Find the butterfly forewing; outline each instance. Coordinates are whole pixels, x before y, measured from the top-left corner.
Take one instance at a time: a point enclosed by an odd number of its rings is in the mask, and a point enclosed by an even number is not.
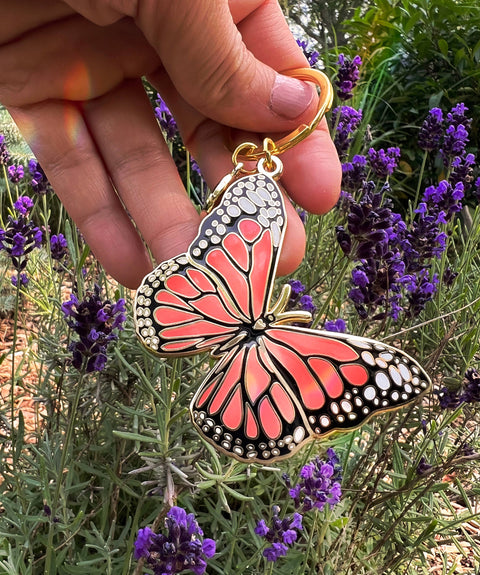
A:
[[[189,248],[188,254],[193,266],[205,271],[213,280],[225,299],[230,300],[247,326],[253,325],[258,318],[266,315],[273,288],[278,258],[283,240],[286,222],[284,204],[281,192],[273,180],[261,173],[239,179],[226,191],[219,206],[203,221],[197,237]]]
[[[231,340],[248,335],[248,329],[266,314],[273,287],[276,267],[285,229],[285,211],[281,193],[274,181],[264,174],[256,174],[239,179],[225,192],[220,203],[201,223],[198,234],[186,253],[162,263],[151,273],[147,275],[137,292],[135,307],[135,320],[138,337],[147,348],[161,356],[193,354],[209,349],[214,351]]]

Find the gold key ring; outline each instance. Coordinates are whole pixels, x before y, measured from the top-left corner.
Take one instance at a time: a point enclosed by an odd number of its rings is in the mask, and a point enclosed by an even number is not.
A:
[[[323,72],[309,68],[288,70],[281,73],[302,80],[312,82],[320,88],[318,108],[315,116],[310,124],[302,124],[294,131],[275,142],[270,138],[265,138],[262,145],[258,146],[251,142],[245,142],[236,147],[232,155],[233,171],[222,179],[216,187],[208,196],[205,203],[205,208],[208,213],[231,183],[241,174],[256,174],[261,160],[263,170],[264,166],[269,174],[276,178],[281,176],[281,163],[277,157],[280,154],[293,147],[304,139],[314,131],[325,114],[330,109],[333,99],[333,88],[328,78]],[[244,162],[257,162],[257,167],[253,169],[246,169]],[[277,160],[273,161],[274,156]]]
[[[328,77],[321,71],[309,68],[300,68],[285,71],[281,74],[301,80],[311,82],[320,88],[319,101],[316,114],[310,124],[302,124],[292,132],[286,136],[273,143],[273,148],[272,153],[278,155],[292,148],[304,139],[314,131],[325,114],[331,107],[333,99],[333,87]],[[257,161],[265,156],[264,146],[256,146],[250,143],[245,143],[238,147],[234,153],[234,163],[243,162]]]

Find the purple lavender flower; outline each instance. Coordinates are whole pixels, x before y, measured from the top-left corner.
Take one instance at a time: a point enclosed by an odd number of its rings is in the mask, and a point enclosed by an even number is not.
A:
[[[290,284],[291,290],[290,297],[287,305],[287,309],[294,309],[300,307],[301,310],[310,312],[313,315],[317,309],[313,301],[313,299],[310,295],[303,293],[306,291],[306,287],[298,280],[293,279],[288,281],[289,286]],[[305,326],[304,323],[299,325]]]
[[[338,457],[333,449],[329,448],[327,451],[327,457],[326,461],[320,459],[318,456],[313,460],[302,468],[300,472],[300,480],[293,488],[290,479],[286,474],[283,477],[289,490],[290,497],[292,498],[296,508],[303,513],[307,512],[313,509],[323,510],[327,504],[332,508],[340,501],[341,495],[341,489],[342,469]]]
[[[313,301],[313,298],[309,295],[307,294],[300,297],[299,302],[301,309],[305,311],[309,312],[313,315],[315,312],[317,308]]]
[[[14,203],[14,207],[16,211],[23,215],[26,215],[34,205],[33,202],[30,197],[26,196],[20,196]]]
[[[341,101],[345,101],[353,97],[353,89],[354,89],[358,81],[360,75],[359,68],[362,64],[361,58],[357,55],[351,60],[343,54],[340,54],[337,62],[338,70],[335,84],[337,88],[337,95]]]
[[[7,165],[9,161],[10,157],[5,141],[5,138],[3,134],[0,134],[0,165]]]
[[[362,196],[358,202],[352,199],[349,209],[347,230],[351,237],[355,238],[357,246],[354,254],[352,254],[353,259],[362,259],[380,256],[388,247],[388,235],[387,231],[392,228],[392,217],[391,202],[384,198],[384,193],[388,191],[388,187],[384,187],[381,192],[376,192],[374,182],[367,182],[363,187],[363,192]]]
[[[441,390],[435,392],[439,399],[439,404],[442,409],[456,409],[461,403],[459,391],[444,386]]]
[[[68,325],[78,336],[78,340],[72,341],[68,349],[72,352],[72,364],[77,370],[85,366],[86,372],[101,371],[105,368],[107,357],[106,353],[109,343],[118,338],[117,331],[123,330],[123,325],[126,319],[125,310],[125,299],[120,299],[114,303],[109,300],[102,300],[100,287],[96,284],[93,292],[87,292],[83,300],[79,301],[76,295],[72,293],[70,299],[62,304],[61,308]]]
[[[190,163],[192,171],[196,173],[199,177],[203,179],[203,177],[199,166],[195,159],[191,156],[190,157]]]
[[[270,543],[270,546],[264,549],[263,554],[268,561],[275,562],[282,556],[286,555],[289,548],[297,539],[302,528],[302,515],[296,512],[293,517],[286,517],[282,519],[279,516],[280,509],[277,505],[272,508],[272,524],[269,528],[264,520],[260,520],[254,530],[255,533]]]
[[[427,462],[426,458],[422,457],[417,467],[416,471],[418,475],[423,475],[427,473],[433,466]]]
[[[305,226],[307,222],[308,217],[308,213],[307,211],[300,208],[297,208],[297,213],[300,219],[304,225]]]
[[[461,452],[463,456],[470,457],[476,455],[477,452],[475,450],[472,446],[472,445],[467,442],[463,442],[461,446]]]
[[[386,151],[383,149],[376,150],[373,148],[368,149],[368,162],[371,169],[378,178],[385,178],[392,174],[398,165],[398,159],[400,156],[400,149],[397,147],[389,147]]]
[[[50,246],[52,259],[59,261],[63,260],[67,254],[67,241],[63,234],[59,233],[60,234],[55,234],[51,236],[50,241]]]
[[[364,269],[360,266],[352,270],[352,284],[358,287],[364,288],[370,283],[370,279]]]
[[[206,568],[206,559],[212,558],[216,551],[216,545],[214,540],[206,538],[202,540],[203,533],[194,517],[193,513],[187,514],[185,510],[179,507],[172,507],[166,516],[164,533],[155,534],[149,527],[139,530],[135,545],[134,558],[139,559],[143,557],[152,569],[155,575],[172,575],[189,570],[196,575],[204,575]]]
[[[347,330],[346,325],[346,321],[341,318],[339,318],[335,320],[329,320],[325,321],[324,327],[323,329],[327,331],[339,333],[346,333]]]
[[[292,279],[287,282],[290,285],[291,289],[291,295],[296,297],[294,298],[296,298],[301,295],[305,292],[306,288],[303,284],[303,283],[298,280],[294,279]]]
[[[352,288],[348,294],[361,318],[365,319],[380,306],[384,307],[388,315],[396,320],[402,312],[409,317],[416,316],[435,295],[438,278],[429,276],[428,269],[432,258],[439,257],[446,247],[447,234],[440,227],[449,222],[462,207],[463,185],[460,181],[454,185],[445,180],[426,189],[416,210],[418,216],[409,230],[400,215],[391,211],[391,202],[384,198],[384,192],[376,192],[374,184],[370,182],[364,184],[363,195],[358,202],[351,198],[342,200],[346,207],[349,202],[348,228],[337,227],[337,239],[344,253],[357,263],[352,273]],[[374,316],[377,320],[385,317],[384,312]]]
[[[337,226],[335,229],[337,241],[341,249],[346,256],[350,255],[352,248],[352,239],[351,235],[347,232],[343,226]]]
[[[24,169],[22,165],[10,165],[7,169],[8,177],[10,181],[14,184],[17,184],[23,179],[24,175]]]
[[[342,185],[344,189],[353,192],[360,190],[366,184],[367,170],[367,158],[363,155],[354,155],[351,161],[343,163],[342,168]]]
[[[454,282],[458,275],[458,272],[454,272],[450,266],[447,266],[444,271],[442,278],[442,282],[443,286],[448,287],[450,287]]]
[[[461,402],[470,403],[480,403],[480,373],[474,368],[469,368],[465,373],[463,385],[464,385],[463,393],[461,394],[460,399]]]
[[[175,120],[169,109],[164,101],[158,93],[156,102],[157,106],[155,109],[155,114],[159,122],[161,127],[165,134],[167,141],[173,141],[176,137],[178,132],[178,128]]]
[[[406,226],[400,215],[392,211],[390,200],[383,195],[389,190],[388,185],[384,186],[381,192],[377,192],[372,181],[363,185],[363,196],[357,201],[350,197],[347,229],[340,227],[336,228],[337,239],[343,252],[356,263],[352,276],[352,288],[348,294],[361,318],[365,319],[381,305],[386,311],[375,314],[374,319],[382,319],[387,314],[395,320],[403,310],[401,301],[402,297],[402,285],[400,281],[405,272],[405,263],[403,259],[403,248]],[[343,201],[347,206],[347,199]]]
[[[310,67],[313,67],[317,62],[319,58],[319,52],[313,49],[309,48],[307,40],[296,39],[296,41],[298,46],[301,48],[305,56],[309,63]]]
[[[475,368],[468,368],[465,373],[462,384],[458,389],[451,389],[447,387],[443,387],[440,391],[436,392],[439,398],[439,404],[442,409],[456,409],[461,403],[480,403],[480,372]]]
[[[154,532],[148,527],[139,530],[137,537],[134,543],[135,550],[134,551],[134,558],[138,560],[142,557],[148,558],[150,554],[149,551],[154,536]]]
[[[406,275],[402,277],[400,281],[405,287],[407,291],[407,298],[409,305],[405,315],[408,317],[417,317],[419,313],[423,310],[428,302],[431,301],[437,292],[438,278],[437,273],[430,276],[430,272],[427,268],[423,268],[416,275]]]
[[[41,245],[42,239],[42,231],[31,221],[29,221],[25,215],[21,214],[16,220],[12,216],[8,216],[8,223],[5,229],[0,229],[0,250],[5,251],[10,258],[17,272],[22,272],[25,268],[28,260],[27,256],[32,250]]]
[[[469,109],[465,104],[461,102],[454,106],[448,114],[446,120],[448,124],[456,126],[462,125],[467,128],[471,127],[472,119],[465,114]]]
[[[16,275],[12,275],[11,280],[12,285],[16,288],[19,284],[23,286],[27,286],[29,282],[29,279],[26,274],[22,272],[23,273],[17,273]]]
[[[450,160],[455,157],[461,155],[465,151],[466,145],[469,140],[468,136],[469,136],[468,132],[463,125],[456,126],[450,125],[446,131],[442,149],[441,148],[441,153],[444,160],[444,164],[448,165]]]
[[[455,214],[461,211],[462,207],[462,201],[464,197],[464,186],[462,182],[457,182],[454,187],[446,180],[442,180],[437,186],[430,186],[426,188],[423,195],[419,206],[416,211],[419,213],[426,213],[435,214],[438,218],[441,213],[445,221],[441,223],[449,222]]]
[[[444,164],[447,168],[457,156],[462,156],[465,154],[466,146],[469,140],[469,130],[472,120],[465,115],[468,109],[463,103],[459,103],[451,109],[447,115],[446,122],[447,126],[440,152]]]
[[[357,110],[349,106],[343,105],[332,110],[332,126],[335,130],[334,137],[334,142],[340,159],[344,159],[353,140],[353,137],[361,122],[363,114],[361,109]]]
[[[452,170],[448,180],[451,185],[456,187],[456,184],[461,183],[464,187],[465,192],[470,190],[473,179],[473,168],[475,164],[475,158],[474,154],[470,153],[462,157],[458,156],[454,158],[451,164],[451,168]]]
[[[387,185],[378,193],[375,183],[367,181],[366,163],[377,178],[387,178],[397,166],[400,150],[392,147],[385,150],[370,149],[367,157],[357,155],[343,165],[343,190],[337,208],[346,215],[348,225],[336,227],[337,240],[342,250],[355,264],[352,274],[349,297],[353,302],[361,318],[382,319],[388,315],[396,320],[403,314],[408,317],[416,316],[436,294],[438,277],[429,273],[431,260],[440,256],[445,250],[448,237],[444,228],[462,208],[463,199],[472,182],[475,157],[465,152],[466,131],[472,121],[465,117],[466,108],[463,104],[452,109],[444,122],[442,111],[437,108],[432,109],[421,130],[420,142],[424,149],[433,150],[443,144],[443,150],[450,150],[448,158],[449,178],[426,188],[415,211],[417,216],[408,228],[400,215],[391,211],[392,203],[384,196],[390,191]],[[454,279],[455,273],[450,271],[445,280]],[[475,184],[480,194],[480,177]],[[444,125],[448,125],[446,135]]]
[[[431,109],[419,132],[418,144],[421,149],[428,151],[438,150],[443,133],[443,113],[441,109],[436,107]]]
[[[52,188],[42,168],[36,159],[31,159],[28,166],[31,179],[30,180],[30,184],[34,192],[39,195],[44,195],[48,192],[52,191]]]

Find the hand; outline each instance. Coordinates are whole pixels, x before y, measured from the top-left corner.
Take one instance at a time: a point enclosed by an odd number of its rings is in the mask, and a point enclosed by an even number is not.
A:
[[[228,125],[243,131],[246,142],[254,137],[249,132],[269,134],[295,129],[301,122],[309,122],[316,110],[316,96],[312,87],[274,72],[308,65],[290,33],[276,0],[120,0],[0,0],[0,100],[12,115],[46,173],[54,189],[106,271],[128,287],[136,287],[152,266],[141,236],[158,262],[184,252],[197,233],[199,217],[186,195],[140,80],[145,75],[171,108],[184,141],[198,163],[210,188],[232,169],[231,152],[225,148],[223,126]],[[327,212],[337,200],[342,172],[324,121],[313,135],[281,157],[285,167],[282,182],[290,197],[310,212]],[[290,273],[300,262],[304,253],[304,227],[290,205],[289,222],[279,273]]]

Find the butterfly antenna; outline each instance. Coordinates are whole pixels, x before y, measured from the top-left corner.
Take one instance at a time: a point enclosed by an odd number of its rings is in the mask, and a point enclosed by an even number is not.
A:
[[[281,292],[277,301],[269,312],[275,317],[275,321],[279,323],[295,322],[310,323],[312,320],[312,316],[310,312],[301,310],[285,311],[291,295],[291,286],[288,284],[284,284],[282,288]]]

